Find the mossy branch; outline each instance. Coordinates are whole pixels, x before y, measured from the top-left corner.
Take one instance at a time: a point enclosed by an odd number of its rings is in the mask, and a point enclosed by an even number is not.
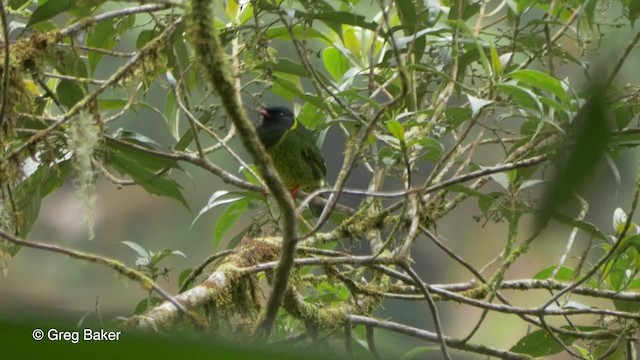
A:
[[[159,36],[149,42],[139,50],[137,54],[124,65],[118,69],[114,75],[113,75],[95,90],[78,102],[61,117],[55,122],[46,128],[38,132],[23,143],[6,157],[8,159],[13,159],[30,147],[46,138],[50,133],[59,128],[68,121],[87,108],[97,100],[99,95],[109,88],[120,83],[126,79],[134,76],[135,69],[142,65],[144,61],[147,57],[154,56],[157,52],[165,43],[165,39],[172,34],[175,29],[183,20],[177,20],[167,26]]]
[[[7,16],[4,4],[0,1],[0,18],[2,22],[2,28],[4,44],[4,65],[3,67],[5,70],[2,75],[2,87],[1,96],[2,96],[0,108],[0,130],[3,126],[6,112],[7,104],[7,100],[9,88],[10,72],[5,69],[9,69],[10,59],[9,33],[9,25]]]
[[[277,174],[269,157],[260,142],[253,124],[248,118],[241,104],[239,90],[235,85],[233,70],[228,62],[223,48],[213,25],[211,0],[191,0],[187,11],[188,31],[189,38],[195,49],[197,62],[204,71],[208,80],[215,88],[227,113],[235,126],[242,140],[244,145],[252,156],[257,167],[263,176],[266,184],[279,205],[283,221],[283,245],[278,266],[275,273],[271,295],[268,301],[262,324],[262,329],[267,337],[270,333],[287,287],[294,258],[296,243],[296,214],[293,200]]]

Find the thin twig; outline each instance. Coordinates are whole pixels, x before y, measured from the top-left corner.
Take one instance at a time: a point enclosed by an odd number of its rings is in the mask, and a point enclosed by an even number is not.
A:
[[[30,248],[37,249],[68,256],[75,259],[82,260],[106,266],[113,269],[122,275],[140,283],[143,288],[153,289],[157,293],[163,298],[172,304],[182,313],[186,316],[199,328],[206,322],[197,315],[187,310],[183,305],[167,292],[156,284],[153,280],[137,270],[128,267],[116,260],[101,256],[66,248],[61,246],[30,241],[19,238],[6,233],[0,229],[0,237],[14,244]]]
[[[200,122],[189,110],[180,98],[179,86],[176,86],[176,100],[180,108],[185,114],[191,123],[204,131],[218,142],[218,145],[223,148],[245,169],[256,179],[260,182],[262,186],[266,186],[262,180],[244,160],[230,147],[225,139],[223,139],[214,131],[213,131]],[[194,139],[198,139],[195,127],[192,131],[194,134]],[[201,156],[203,159],[207,149],[203,149]]]
[[[77,82],[83,83],[87,83],[99,85],[104,85],[106,81],[104,80],[100,80],[96,79],[71,76],[59,74],[47,73],[43,73],[42,75],[46,77]]]
[[[444,359],[451,359],[447,346],[447,342],[446,341],[438,311],[434,301],[431,295],[427,285],[423,282],[415,271],[405,262],[399,264],[407,274],[413,279],[415,283],[424,295],[429,307],[431,314],[433,318],[433,321],[440,346]]]
[[[265,189],[257,185],[253,184],[234,175],[212,163],[207,158],[203,159],[191,153],[174,152],[168,153],[152,149],[129,142],[110,136],[104,136],[107,140],[112,141],[124,146],[149,154],[163,158],[172,160],[188,162],[210,172],[218,177],[224,182],[245,190],[264,193]]]
[[[577,358],[586,360],[587,358],[584,357],[579,354],[566,345],[562,339],[552,330],[551,330],[549,326],[544,319],[544,316],[539,316],[540,323],[541,323],[543,328],[554,340],[557,344],[569,354],[572,356]]]
[[[627,45],[623,53],[618,60],[615,65],[612,72],[608,78],[605,84],[605,89],[609,88],[613,82],[618,73],[621,69],[631,51],[635,48],[636,44],[640,41],[640,31],[638,31],[632,40]]]
[[[428,331],[389,321],[378,320],[370,317],[355,315],[348,315],[347,318],[351,324],[358,325],[373,326],[411,336],[433,342],[439,341],[439,335]],[[493,348],[487,346],[465,342],[461,340],[445,336],[444,340],[447,346],[452,348],[475,353],[492,356],[502,359],[513,360],[530,360],[534,358],[527,355],[512,352],[505,350]]]
[[[109,50],[101,48],[87,46],[81,45],[75,43],[69,44],[63,43],[59,43],[55,46],[76,49],[78,49],[86,51],[99,53],[107,55],[114,57],[130,57],[135,56],[136,52],[132,52],[128,53]]]
[[[196,277],[202,273],[207,266],[218,259],[222,258],[234,253],[236,251],[233,249],[229,249],[211,255],[196,267],[183,282],[177,293],[181,293],[187,290],[188,286],[194,281]]]
[[[374,359],[380,359],[380,357],[379,353],[375,344],[374,335],[374,327],[372,326],[366,326],[366,337],[368,348],[371,353],[372,354]]]
[[[564,264],[568,255],[572,248],[579,229],[576,227],[574,227],[571,232],[568,240],[564,250],[559,260],[557,265],[550,276],[551,278],[555,278],[558,272]],[[581,210],[576,220],[579,221],[583,221],[589,208],[589,204],[583,198],[576,194],[575,194],[581,206]]]
[[[94,17],[90,17],[84,18],[61,30],[60,29],[59,36],[62,37],[71,36],[91,26],[95,25],[95,23],[113,18],[131,15],[139,13],[148,13],[168,9],[173,5],[164,3],[166,4],[148,4],[115,10],[102,13]]]
[[[129,180],[119,179],[116,177],[110,172],[104,166],[101,162],[94,159],[92,161],[94,167],[96,167],[104,176],[108,178],[111,182],[119,187],[124,186],[128,186],[135,185],[137,184],[134,180]]]

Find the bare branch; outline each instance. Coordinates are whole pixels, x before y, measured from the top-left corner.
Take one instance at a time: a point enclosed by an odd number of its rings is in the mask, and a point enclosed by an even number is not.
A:
[[[432,342],[437,342],[439,338],[438,334],[433,333],[428,331],[389,321],[383,321],[368,317],[356,315],[349,315],[348,319],[352,324],[357,325],[373,326],[411,336]],[[469,352],[497,357],[501,359],[518,360],[530,360],[534,358],[527,355],[510,352],[506,350],[497,349],[478,344],[474,344],[450,337],[444,337],[444,341],[446,345],[452,348]]]

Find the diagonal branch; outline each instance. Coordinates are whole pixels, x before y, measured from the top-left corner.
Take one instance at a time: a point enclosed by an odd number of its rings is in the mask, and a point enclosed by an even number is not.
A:
[[[428,331],[389,321],[384,321],[368,317],[356,315],[349,315],[348,319],[351,324],[358,325],[373,326],[422,339],[433,342],[438,341],[438,335]],[[474,344],[450,337],[444,337],[445,344],[452,348],[474,353],[492,356],[502,359],[523,360],[533,358],[527,355],[515,353],[510,351],[493,348],[478,344]]]
[[[0,130],[4,123],[7,104],[7,100],[9,89],[9,81],[10,77],[9,68],[10,61],[9,30],[9,25],[7,17],[6,10],[3,3],[0,1],[0,18],[2,22],[2,28],[4,43],[4,62],[2,82],[2,90],[1,94],[2,98],[0,108]]]
[[[146,289],[152,289],[162,297],[167,300],[167,306],[173,307],[176,311],[176,315],[183,314],[187,316],[197,328],[202,328],[206,321],[187,309],[180,300],[172,296],[166,291],[160,287],[151,279],[137,270],[128,267],[117,260],[108,258],[55,245],[24,240],[6,233],[0,229],[0,237],[13,244],[17,245],[51,252],[66,255],[72,258],[103,265],[111,268],[131,280],[139,282],[142,287]]]
[[[235,82],[235,75],[227,60],[223,47],[213,26],[211,1],[203,0],[191,0],[186,14],[189,24],[188,35],[194,46],[198,63],[202,67],[209,82],[213,84],[221,99],[227,113],[236,127],[244,145],[252,156],[270,191],[275,198],[281,210],[283,221],[283,245],[278,266],[275,272],[272,291],[267,304],[262,325],[262,329],[268,338],[274,323],[277,312],[281,305],[293,266],[296,244],[296,225],[297,221],[294,202],[278,175],[267,153],[259,140],[254,125],[248,118],[241,104],[240,94]]]

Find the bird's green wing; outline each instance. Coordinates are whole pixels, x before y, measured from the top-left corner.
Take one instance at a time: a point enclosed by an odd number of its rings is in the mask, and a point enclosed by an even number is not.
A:
[[[309,166],[315,178],[320,181],[324,181],[327,171],[324,159],[319,149],[315,144],[315,140],[311,132],[303,127],[299,126],[293,130],[294,134],[299,138],[301,146],[301,152],[305,161]]]

